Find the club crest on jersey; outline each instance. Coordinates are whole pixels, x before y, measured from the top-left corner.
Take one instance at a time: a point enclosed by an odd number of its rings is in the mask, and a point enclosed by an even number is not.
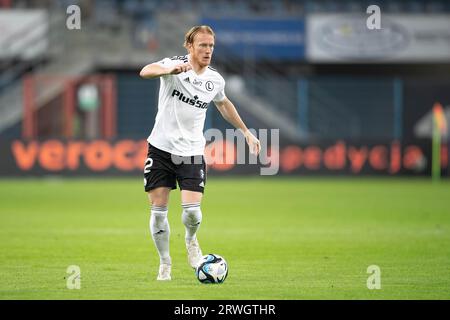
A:
[[[205,86],[208,91],[212,91],[214,89],[214,85],[212,81],[207,81],[205,85]]]
[[[195,107],[203,109],[207,109],[208,105],[208,103],[198,100],[198,96],[196,94],[193,99],[186,96],[178,90],[174,89],[171,96],[174,97],[178,97],[179,100],[185,103]]]

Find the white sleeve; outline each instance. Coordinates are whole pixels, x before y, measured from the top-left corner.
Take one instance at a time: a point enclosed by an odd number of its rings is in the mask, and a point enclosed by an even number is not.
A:
[[[219,102],[223,101],[226,97],[225,92],[225,82],[223,79],[223,84],[221,88],[217,93],[213,99],[213,102]]]
[[[179,64],[181,63],[183,63],[178,60],[170,58],[165,58],[155,63],[156,64],[162,67],[166,68],[170,68]],[[171,77],[174,75],[170,74],[166,74],[160,77],[161,81],[171,79]]]
[[[156,64],[162,67],[169,68],[167,67],[172,67],[181,63],[180,61],[171,59],[172,58],[165,58],[157,62],[156,63]]]

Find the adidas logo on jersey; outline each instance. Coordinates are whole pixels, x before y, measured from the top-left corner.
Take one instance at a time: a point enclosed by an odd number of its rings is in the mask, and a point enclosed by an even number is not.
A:
[[[198,100],[198,96],[194,96],[194,99],[190,99],[189,97],[184,96],[184,94],[179,91],[175,89],[174,89],[171,96],[174,97],[176,96],[181,101],[190,105],[203,109],[207,109],[208,105],[208,103]]]
[[[187,78],[184,79],[185,82],[189,82],[190,84],[190,80],[188,76]]]

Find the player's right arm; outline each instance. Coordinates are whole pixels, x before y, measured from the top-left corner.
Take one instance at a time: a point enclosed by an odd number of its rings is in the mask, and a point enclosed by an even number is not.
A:
[[[140,76],[143,78],[148,79],[157,78],[165,75],[176,74],[177,74],[188,71],[192,69],[192,66],[188,63],[184,63],[173,66],[165,67],[162,66],[158,63],[153,63],[146,65],[140,72]]]

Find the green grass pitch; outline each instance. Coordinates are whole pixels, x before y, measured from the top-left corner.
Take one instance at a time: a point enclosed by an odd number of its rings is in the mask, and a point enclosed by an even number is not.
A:
[[[438,185],[424,179],[314,178],[283,178],[264,177],[231,179],[210,177],[202,206],[203,220],[198,237],[204,253],[218,253],[229,262],[229,276],[223,285],[206,285],[199,283],[188,265],[185,250],[179,190],[172,192],[169,208],[169,219],[171,227],[171,252],[173,263],[172,282],[157,282],[156,277],[159,261],[148,230],[149,209],[140,177],[133,179],[0,180],[0,299],[256,299],[450,299],[450,182],[444,181]],[[69,290],[66,286],[66,269],[71,264],[81,268],[81,290]],[[370,291],[367,287],[369,265],[378,265],[381,271],[381,289]]]

